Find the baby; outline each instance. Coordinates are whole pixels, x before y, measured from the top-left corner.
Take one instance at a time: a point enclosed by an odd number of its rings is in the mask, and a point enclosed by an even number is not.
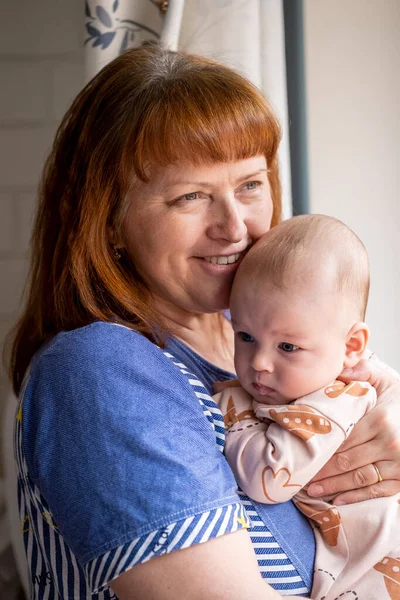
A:
[[[369,266],[365,248],[356,235],[338,220],[323,215],[304,215],[285,221],[273,229],[252,248],[242,262],[235,277],[231,298],[231,314],[235,337],[235,365],[241,387],[229,387],[215,397],[224,417],[226,432],[225,453],[240,486],[247,495],[260,502],[278,503],[293,499],[300,510],[312,521],[317,544],[316,564],[311,598],[321,600],[349,599],[370,600],[400,599],[400,495],[335,507],[329,498],[310,498],[307,493],[307,484],[342,444],[360,418],[377,404],[375,390],[367,383],[353,382],[347,385],[335,379],[343,369],[354,367],[366,351],[369,333],[364,321],[369,289]],[[377,481],[382,479],[376,467]]]

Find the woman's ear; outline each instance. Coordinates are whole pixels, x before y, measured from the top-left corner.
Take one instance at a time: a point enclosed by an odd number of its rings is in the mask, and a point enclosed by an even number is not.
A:
[[[114,246],[117,242],[118,237],[116,232],[113,226],[108,226],[108,240],[111,246]]]
[[[351,328],[346,337],[346,353],[344,363],[344,368],[353,368],[361,359],[364,352],[367,346],[369,338],[369,329],[365,322],[358,322]]]
[[[119,250],[124,248],[124,245],[121,239],[120,234],[119,236],[114,228],[115,227],[110,226],[108,229],[108,239],[111,246],[115,249],[119,249]]]

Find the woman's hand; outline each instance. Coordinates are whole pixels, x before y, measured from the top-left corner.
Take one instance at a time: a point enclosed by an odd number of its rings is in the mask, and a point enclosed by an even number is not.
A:
[[[393,495],[400,491],[400,380],[396,377],[396,373],[377,360],[361,360],[353,370],[346,369],[339,378],[346,382],[354,380],[368,381],[376,388],[378,399],[377,406],[360,420],[349,437],[342,445],[336,453],[313,479],[308,489],[309,495],[315,497],[335,494],[334,503],[338,505],[363,501],[368,499]]]

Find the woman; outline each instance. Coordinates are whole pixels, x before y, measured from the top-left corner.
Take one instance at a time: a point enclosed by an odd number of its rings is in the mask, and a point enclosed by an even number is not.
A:
[[[33,241],[33,261],[27,306],[16,332],[12,362],[14,389],[21,399],[16,429],[20,506],[34,598],[207,599],[280,597],[266,582],[285,594],[306,595],[311,585],[314,545],[311,529],[292,504],[252,507],[246,497],[247,516],[237,494],[235,483],[222,454],[224,431],[221,415],[209,396],[213,381],[234,378],[232,330],[224,315],[235,270],[248,247],[280,219],[280,198],[276,156],[280,129],[266,101],[248,81],[230,70],[205,59],[149,48],[129,51],[104,68],[80,94],[64,118],[45,168]],[[390,404],[365,417],[351,437],[351,445],[327,468],[321,485],[352,501],[400,490],[399,435],[388,422],[393,419]],[[382,398],[396,398],[397,389],[393,379],[374,370]],[[377,485],[375,463],[384,480]]]

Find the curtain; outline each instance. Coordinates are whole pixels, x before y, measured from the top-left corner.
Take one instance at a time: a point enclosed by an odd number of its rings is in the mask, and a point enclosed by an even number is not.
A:
[[[283,210],[285,219],[292,215],[289,141],[283,9],[283,0],[85,0],[85,62],[86,78],[89,79],[108,62],[129,48],[151,43],[159,43],[170,48],[199,54],[219,61],[241,72],[260,88],[273,105],[282,125],[283,137],[279,153],[283,198]]]

